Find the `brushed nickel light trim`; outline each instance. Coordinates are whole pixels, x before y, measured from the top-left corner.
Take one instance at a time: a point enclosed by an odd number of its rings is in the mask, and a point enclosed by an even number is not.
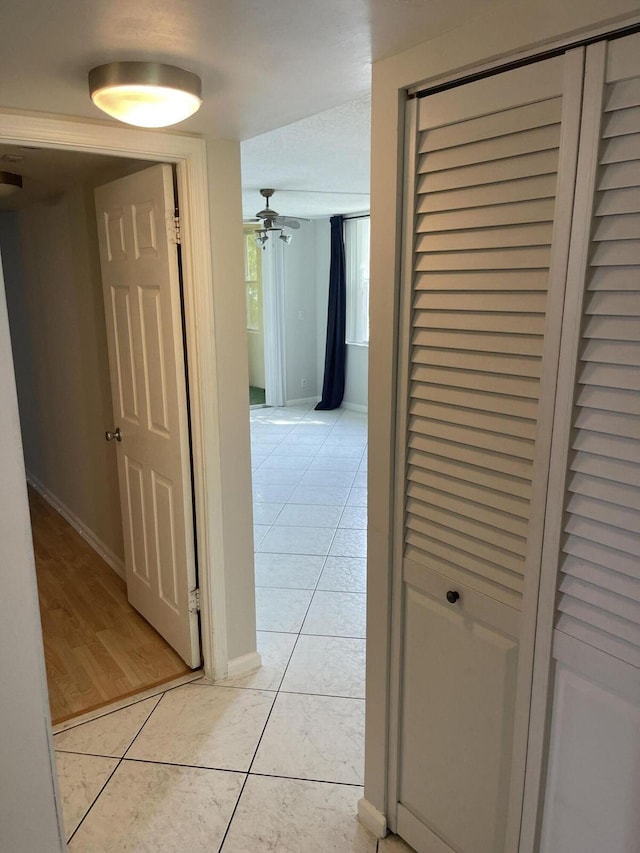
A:
[[[89,73],[89,86],[91,98],[96,106],[113,117],[128,124],[144,127],[162,127],[174,124],[187,118],[198,110],[202,102],[202,83],[197,75],[179,67],[155,62],[112,62],[93,68]]]

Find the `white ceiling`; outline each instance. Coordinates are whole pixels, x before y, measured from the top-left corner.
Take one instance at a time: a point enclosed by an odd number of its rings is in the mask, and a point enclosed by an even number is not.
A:
[[[277,190],[271,204],[280,214],[313,218],[334,214],[367,211],[369,206],[370,162],[370,96],[359,99],[248,140],[241,144],[242,160],[243,211],[245,217],[250,217],[265,206],[258,189],[269,185]]]
[[[180,65],[202,76],[205,102],[198,113],[177,127],[182,131],[249,141],[243,148],[244,186],[255,189],[265,185],[308,194],[287,198],[279,194],[281,213],[316,215],[363,209],[359,195],[368,192],[367,103],[372,62],[427,40],[485,13],[505,0],[270,0],[79,0],[24,0],[3,5],[0,33],[0,106],[104,120],[88,98],[87,71],[96,65],[115,60],[153,60]],[[326,198],[323,204],[317,194],[326,191],[355,194]],[[259,209],[251,202],[246,212]]]

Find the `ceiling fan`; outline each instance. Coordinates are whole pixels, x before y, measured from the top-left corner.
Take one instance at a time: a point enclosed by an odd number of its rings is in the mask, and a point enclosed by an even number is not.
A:
[[[293,236],[284,232],[285,227],[294,230],[300,229],[300,222],[310,220],[300,217],[295,217],[281,216],[274,209],[269,206],[269,201],[275,192],[274,188],[264,188],[259,190],[261,195],[266,201],[265,208],[257,212],[256,217],[247,221],[261,223],[260,227],[256,231],[256,242],[264,248],[267,241],[268,241],[270,232],[279,232],[279,239],[286,244],[290,243]]]

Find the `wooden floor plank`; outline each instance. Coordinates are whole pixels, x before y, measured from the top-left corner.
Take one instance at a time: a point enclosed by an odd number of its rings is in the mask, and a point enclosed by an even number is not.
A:
[[[163,683],[190,672],[179,656],[127,601],[125,584],[76,531],[36,492],[30,488],[29,496],[51,714],[54,724]]]

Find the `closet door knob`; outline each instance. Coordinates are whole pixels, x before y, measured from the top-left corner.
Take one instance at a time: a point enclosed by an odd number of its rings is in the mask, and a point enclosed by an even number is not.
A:
[[[449,590],[446,594],[447,601],[451,604],[455,604],[459,599],[460,595],[457,591],[453,590]]]

